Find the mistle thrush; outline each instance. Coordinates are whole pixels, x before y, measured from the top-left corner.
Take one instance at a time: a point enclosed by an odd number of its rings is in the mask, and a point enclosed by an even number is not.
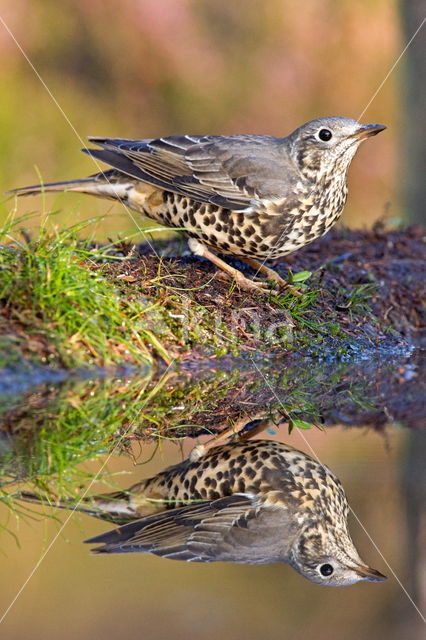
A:
[[[345,586],[362,580],[381,581],[386,579],[384,575],[366,565],[359,556],[348,532],[347,518],[349,507],[344,491],[339,480],[328,468],[301,451],[282,443],[263,440],[217,445],[208,450],[197,446],[186,460],[132,486],[129,490],[86,498],[79,503],[61,502],[57,506],[79,510],[122,526],[86,541],[103,545],[93,550],[98,553],[143,552],[178,560],[201,562],[224,561],[247,564],[285,562],[310,581],[329,586]],[[21,498],[35,502],[43,501],[31,494],[23,493]]]
[[[138,140],[92,137],[90,141],[102,149],[82,149],[90,156],[114,168],[82,179],[32,186],[14,190],[19,195],[28,195],[46,191],[75,191],[120,201],[127,206],[168,227],[184,229],[189,238],[189,247],[197,255],[207,258],[236,280],[238,287],[251,291],[270,291],[264,284],[253,281],[215,255],[211,250],[241,258],[280,287],[285,288],[287,283],[274,271],[264,265],[264,261],[285,256],[324,235],[341,215],[347,196],[347,172],[351,161],[361,142],[387,128],[380,124],[361,125],[354,120],[342,117],[328,117],[309,121],[284,138],[261,135],[202,136],[198,135],[173,136],[157,139]]]

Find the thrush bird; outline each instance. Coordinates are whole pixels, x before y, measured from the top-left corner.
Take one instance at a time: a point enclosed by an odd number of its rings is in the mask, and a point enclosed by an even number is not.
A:
[[[32,186],[14,190],[19,195],[28,195],[46,191],[75,191],[120,201],[127,206],[168,227],[184,229],[189,238],[189,247],[197,255],[207,258],[234,279],[240,288],[251,291],[271,291],[266,285],[251,280],[219,258],[212,251],[239,257],[264,275],[277,286],[286,289],[287,283],[276,272],[264,265],[264,261],[284,256],[323,236],[341,215],[347,196],[346,176],[351,161],[361,142],[387,128],[379,124],[362,125],[351,119],[340,117],[328,117],[309,121],[285,138],[257,135],[206,136],[192,135],[173,136],[158,139],[136,140],[94,137],[88,139],[102,149],[82,149],[93,158],[109,164],[113,169],[83,179]]]
[[[206,451],[204,447],[196,447],[186,460],[132,486],[128,491],[106,494],[84,500],[77,505],[78,510],[117,523],[128,523],[87,541],[104,545],[93,550],[98,553],[144,552],[179,560],[202,562],[223,561],[248,564],[283,562],[288,564],[309,580],[327,586],[345,586],[361,580],[381,581],[386,579],[384,575],[366,565],[360,558],[350,537],[347,524],[348,504],[344,491],[337,477],[326,467],[302,452],[282,443],[260,440],[215,446]],[[57,506],[76,508],[72,504],[64,502]],[[34,495],[23,494],[29,500],[38,501]]]

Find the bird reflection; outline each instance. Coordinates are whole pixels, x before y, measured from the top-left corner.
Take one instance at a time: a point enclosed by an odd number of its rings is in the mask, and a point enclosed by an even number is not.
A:
[[[172,559],[199,562],[223,561],[247,564],[285,562],[310,581],[329,586],[346,586],[362,580],[383,581],[386,577],[362,561],[349,535],[347,521],[349,507],[340,481],[329,469],[303,452],[283,443],[264,440],[252,440],[225,444],[207,449],[203,444],[195,448],[186,460],[134,485],[127,491],[104,494],[83,500],[77,505],[62,501],[58,506],[73,508],[115,523],[121,526],[86,541],[100,545],[93,550],[97,553],[145,552]],[[22,493],[24,499],[38,501],[37,496]]]

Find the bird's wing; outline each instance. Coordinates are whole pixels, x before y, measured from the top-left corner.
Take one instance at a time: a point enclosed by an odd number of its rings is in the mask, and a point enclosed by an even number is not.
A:
[[[251,563],[273,561],[277,558],[279,545],[285,535],[285,516],[282,509],[267,509],[254,503],[252,499],[243,495],[234,495],[213,501],[205,501],[177,508],[124,525],[116,529],[86,541],[90,543],[103,543],[101,547],[93,550],[98,553],[145,552],[169,558],[190,561],[207,562],[222,560]]]
[[[90,155],[133,177],[203,203],[210,203],[234,210],[242,210],[263,199],[284,198],[289,191],[295,175],[295,167],[281,139],[267,136],[236,135],[232,136],[175,136],[153,140],[134,140],[99,138],[88,138],[103,149],[83,149]]]

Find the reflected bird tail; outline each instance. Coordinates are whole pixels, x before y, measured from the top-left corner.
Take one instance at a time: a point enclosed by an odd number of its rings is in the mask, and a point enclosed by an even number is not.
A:
[[[80,512],[117,524],[124,524],[130,522],[147,514],[157,510],[158,506],[154,506],[146,500],[142,506],[142,501],[139,497],[138,504],[134,504],[133,494],[126,491],[117,491],[113,492],[89,497],[81,499],[66,498],[62,500],[55,500],[50,497],[45,497],[29,492],[20,492],[18,498],[26,502]]]

